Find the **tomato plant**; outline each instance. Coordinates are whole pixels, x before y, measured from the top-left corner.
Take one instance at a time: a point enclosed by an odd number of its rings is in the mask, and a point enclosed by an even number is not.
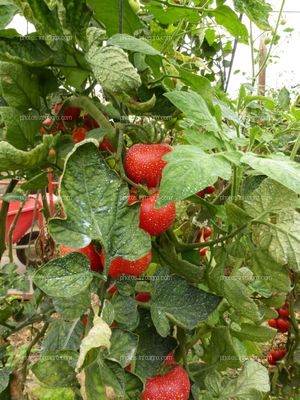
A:
[[[300,241],[299,195],[300,191],[300,121],[299,102],[286,88],[267,91],[263,96],[259,79],[279,38],[284,0],[274,29],[269,23],[270,6],[263,0],[206,1],[170,0],[92,0],[58,1],[6,0],[0,6],[0,170],[3,185],[0,213],[0,362],[0,399],[131,400],[295,399],[299,397],[300,361],[299,301]],[[251,45],[253,77],[242,82],[236,99],[227,93],[238,43]],[[263,32],[271,32],[270,50],[263,62],[255,57],[256,45],[248,20]],[[16,14],[22,15],[35,32],[22,35],[8,25]],[[24,276],[19,274],[14,257],[14,248],[19,246],[27,257]],[[25,236],[16,244],[13,237],[30,210]],[[36,208],[28,210],[27,201],[36,198]]]

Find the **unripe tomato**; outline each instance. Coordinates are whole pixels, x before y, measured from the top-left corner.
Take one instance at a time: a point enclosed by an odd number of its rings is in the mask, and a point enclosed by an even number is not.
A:
[[[277,328],[277,320],[273,319],[269,320],[268,319],[268,324],[270,327],[278,329]]]
[[[278,311],[279,316],[286,318],[290,317],[289,316],[289,310],[284,308],[279,308]]]
[[[100,142],[99,148],[101,151],[105,151],[114,152],[114,148],[108,139],[104,138],[101,143]]]
[[[145,302],[145,303],[149,301],[151,298],[151,296],[149,292],[141,292],[136,294],[135,299],[136,300],[140,302]]]
[[[205,242],[212,234],[212,229],[209,227],[205,227],[204,230],[204,235],[203,235]]]
[[[148,378],[146,381],[145,389],[141,396],[141,400],[188,400],[190,391],[190,383],[188,375],[182,366],[176,365],[176,366],[164,374],[162,375],[158,375],[153,378]]]
[[[141,258],[134,261],[129,261],[124,259],[120,257],[117,258],[112,261],[109,268],[109,272],[108,272],[111,277],[117,277],[123,274],[134,276],[139,276],[145,272],[151,262],[152,258],[152,253],[150,250],[145,256]],[[103,248],[100,253],[100,257],[101,259],[102,265],[105,265],[105,261]]]
[[[86,129],[81,127],[77,127],[75,131],[72,134],[72,140],[74,143],[78,143],[82,141],[86,138],[87,133]]]
[[[140,227],[151,235],[154,236],[158,235],[166,231],[173,223],[175,219],[176,213],[176,208],[175,203],[170,203],[163,207],[159,208],[155,208],[155,203],[157,198],[159,194],[159,190],[153,194],[141,200],[140,215]]]
[[[128,0],[128,2],[134,13],[136,14],[138,13],[140,9],[140,5],[139,0]]]
[[[75,248],[71,248],[64,245],[60,246],[60,255],[63,256],[68,254],[72,252],[79,252],[87,256],[90,260],[90,266],[92,271],[98,272],[102,271],[102,266],[99,254],[97,253],[92,244],[89,244],[89,245],[83,248],[79,249]]]
[[[287,320],[280,317],[280,318],[277,319],[277,326],[279,331],[283,333],[287,332],[289,330],[290,322]]]
[[[125,158],[125,172],[130,179],[136,183],[142,184],[146,183],[148,187],[155,187],[160,184],[163,169],[167,163],[161,158],[166,154],[172,150],[172,147],[166,144],[134,144],[127,152]]]

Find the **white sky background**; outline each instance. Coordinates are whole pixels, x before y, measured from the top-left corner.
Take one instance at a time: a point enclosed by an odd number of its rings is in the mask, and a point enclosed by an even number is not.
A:
[[[267,88],[280,89],[285,86],[297,93],[300,89],[300,0],[286,0],[284,10],[283,17],[288,22],[284,25],[280,25],[279,30],[280,40],[278,45],[274,46],[272,51],[273,61],[267,68]],[[251,58],[250,47],[242,44],[238,44],[230,82],[228,91],[232,98],[236,96],[241,84],[250,81],[251,71]],[[17,15],[7,28],[13,28],[23,35],[27,34],[27,24],[24,18]],[[279,11],[281,4],[281,0],[267,0],[272,6],[274,11]],[[274,27],[278,16],[278,13],[271,13],[270,23]],[[254,38],[258,38],[261,33],[253,24],[253,34]],[[249,30],[249,22],[248,18],[244,16],[243,21]],[[28,33],[34,32],[34,27],[28,23]],[[282,32],[287,28],[294,28],[293,32],[289,33]],[[254,45],[257,49],[259,46],[259,38]],[[240,72],[235,74],[238,69]]]

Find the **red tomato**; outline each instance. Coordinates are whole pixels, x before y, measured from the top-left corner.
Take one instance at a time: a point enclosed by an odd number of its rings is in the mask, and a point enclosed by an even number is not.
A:
[[[280,317],[280,318],[277,319],[277,326],[279,331],[283,333],[287,332],[289,330],[290,322],[287,320]]]
[[[176,364],[176,359],[175,361],[174,355],[173,353],[169,353],[166,357],[166,358],[163,364],[167,366],[169,365],[173,365]]]
[[[85,326],[86,326],[88,322],[88,317],[84,316],[81,320],[81,321],[84,327]]]
[[[267,357],[267,360],[270,365],[276,365],[276,361],[273,357],[271,353],[269,353]]]
[[[203,228],[200,228],[197,235],[196,242],[200,242],[203,234]]]
[[[128,261],[120,257],[117,258],[112,261],[109,268],[109,275],[112,277],[117,277],[123,274],[134,276],[139,276],[145,272],[151,262],[152,256],[151,250],[146,256],[134,261]],[[100,255],[102,265],[105,265],[105,261],[104,254],[103,250],[101,250]]]
[[[213,194],[215,191],[215,187],[213,186],[209,186],[204,189],[205,194]]]
[[[170,203],[163,207],[159,208],[155,208],[155,203],[157,198],[160,192],[158,191],[148,197],[141,200],[140,215],[140,227],[151,235],[154,236],[158,235],[166,231],[173,223],[175,219],[176,213],[176,208],[175,203]]]
[[[149,292],[139,292],[141,293],[137,293],[135,297],[135,301],[136,299],[137,301],[146,303],[147,302],[151,299],[151,296]]]
[[[139,200],[136,195],[135,193],[130,193],[130,195],[128,199],[128,205],[131,205],[139,201]]]
[[[142,393],[141,400],[188,400],[190,391],[190,383],[188,375],[182,366],[176,366],[166,373],[162,375],[158,375],[153,378],[147,378],[144,392]]]
[[[282,359],[285,355],[287,353],[286,349],[280,349],[278,350],[272,349],[270,354],[272,355],[273,359],[277,361]]]
[[[107,293],[111,294],[115,294],[113,293],[117,292],[117,288],[115,284],[113,284],[107,291]]]
[[[63,112],[63,116],[65,121],[74,121],[78,119],[80,115],[81,111],[81,109],[77,107],[65,107]]]
[[[134,144],[127,152],[125,158],[125,171],[128,177],[134,182],[142,184],[146,183],[148,187],[155,187],[159,185],[161,180],[163,169],[167,163],[161,158],[166,154],[172,150],[172,147],[166,144]]]
[[[205,196],[205,192],[204,191],[200,191],[196,193],[196,197],[197,196],[201,198],[204,198]]]
[[[83,118],[84,128],[88,130],[87,131],[98,128],[100,127],[96,120],[91,117],[88,113],[86,113]]]
[[[74,143],[78,143],[82,141],[86,138],[87,133],[86,129],[81,127],[77,127],[75,131],[72,134],[72,140]]]
[[[200,256],[202,257],[206,256],[207,248],[201,248],[200,251]]]
[[[105,151],[114,152],[114,148],[111,143],[108,139],[104,138],[101,143],[100,142],[99,148],[101,151]]]
[[[49,127],[53,124],[53,119],[49,117],[45,119],[42,123],[44,126]]]
[[[92,270],[98,272],[102,271],[102,266],[99,254],[97,253],[92,244],[89,244],[89,245],[85,247],[80,249],[72,248],[62,245],[60,248],[60,255],[63,256],[72,252],[79,252],[87,256],[90,260],[90,265]]]
[[[54,113],[57,114],[58,114],[59,110],[60,111],[62,104],[62,102],[59,102],[55,104],[54,109]]]
[[[205,242],[212,234],[212,229],[209,227],[205,227],[204,230],[204,235],[203,235]]]
[[[279,316],[287,318],[288,316],[289,318],[289,310],[284,308],[279,308],[278,311]]]
[[[277,328],[277,320],[273,319],[269,320],[268,319],[268,324],[270,327],[278,329]]]

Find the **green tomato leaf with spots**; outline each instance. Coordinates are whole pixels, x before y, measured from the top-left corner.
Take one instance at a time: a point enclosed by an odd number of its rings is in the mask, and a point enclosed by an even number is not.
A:
[[[50,261],[37,271],[34,275],[33,280],[34,284],[47,294],[48,296],[55,297],[71,297],[76,295],[87,288],[93,279],[93,276],[91,272],[88,258],[82,254],[77,252],[73,252],[63,257],[54,259]]]
[[[128,185],[124,184],[117,174],[109,168],[105,161],[100,157],[98,149],[93,139],[89,139],[84,143],[78,146],[68,155],[60,185],[59,193],[64,209],[66,219],[52,219],[49,224],[50,233],[57,242],[75,248],[80,248],[86,246],[93,240],[101,241],[105,251],[105,258],[107,265],[111,259],[119,257],[129,260],[135,260],[146,255],[151,248],[150,236],[138,227],[138,208],[127,206],[129,194]]]

